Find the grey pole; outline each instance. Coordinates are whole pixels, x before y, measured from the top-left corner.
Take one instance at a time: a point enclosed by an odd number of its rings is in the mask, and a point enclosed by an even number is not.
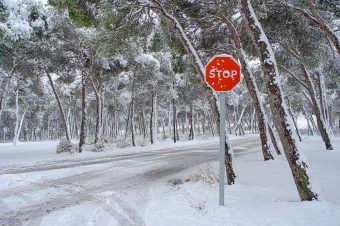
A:
[[[225,158],[225,138],[226,140],[225,133],[225,93],[221,92],[219,96],[220,106],[220,157],[220,165],[219,184],[219,205],[225,206],[224,205],[224,198],[225,170],[225,164],[224,160]]]

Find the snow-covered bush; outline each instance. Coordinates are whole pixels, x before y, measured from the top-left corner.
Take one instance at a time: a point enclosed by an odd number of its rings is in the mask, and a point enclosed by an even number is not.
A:
[[[63,140],[62,138],[57,146],[56,154],[57,152],[57,154],[66,152],[73,153],[77,150],[76,146],[72,143],[66,139],[64,138]]]
[[[117,140],[116,143],[118,148],[124,148],[129,147],[131,142],[129,143],[130,142],[124,139],[120,139],[122,140]]]
[[[205,168],[201,168],[198,173],[189,177],[189,180],[194,182],[201,181],[207,184],[213,184],[217,182],[218,181],[218,177],[215,171],[212,167],[212,166],[209,165]]]
[[[0,23],[0,32],[3,32],[4,36],[9,38],[15,41],[19,39],[26,39],[30,38],[32,34],[36,31],[44,31],[45,29],[48,18],[46,5],[42,1],[36,0],[2,0],[0,6],[2,6],[3,11],[2,15],[3,19]]]
[[[91,151],[96,152],[103,152],[105,147],[103,143],[98,143],[94,145],[93,145],[91,149]]]

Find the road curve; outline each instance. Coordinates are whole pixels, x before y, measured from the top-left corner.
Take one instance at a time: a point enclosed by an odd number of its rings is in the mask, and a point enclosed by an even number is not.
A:
[[[173,148],[147,152],[109,156],[88,159],[50,162],[32,166],[25,166],[1,169],[0,174],[8,174],[19,175],[23,173],[27,174],[39,172],[43,174],[51,171],[56,172],[63,169],[74,168],[74,170],[91,168],[85,172],[73,175],[66,175],[61,177],[44,180],[42,180],[37,183],[30,183],[26,185],[18,186],[8,190],[0,191],[0,225],[40,225],[41,219],[45,216],[61,209],[79,204],[85,202],[95,203],[99,205],[114,217],[117,221],[126,222],[121,225],[128,225],[126,219],[104,203],[99,201],[96,195],[102,192],[114,191],[115,192],[134,192],[146,190],[154,183],[171,179],[173,175],[180,172],[202,164],[209,163],[217,161],[218,155],[218,143],[212,143]],[[236,139],[231,142],[234,150],[235,158],[251,153],[260,144],[257,138]],[[135,221],[130,225],[143,225],[143,221],[129,203],[114,196],[116,202],[120,204],[121,208],[125,209]],[[25,204],[20,207],[14,209],[9,207],[6,199],[13,198],[24,200]],[[36,198],[32,198],[32,195],[38,191],[43,194]]]

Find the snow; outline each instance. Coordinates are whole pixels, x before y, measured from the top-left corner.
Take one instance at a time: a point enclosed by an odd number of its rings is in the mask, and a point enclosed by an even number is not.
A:
[[[248,20],[250,21],[250,27],[254,30],[253,33],[259,33],[260,37],[255,39],[258,43],[258,47],[262,43],[265,49],[262,50],[261,59],[263,65],[268,64],[272,65],[274,70],[271,70],[267,76],[271,84],[277,86],[278,92],[281,98],[280,102],[283,109],[282,115],[276,117],[280,117],[283,122],[295,144],[295,148],[296,154],[294,155],[298,158],[296,162],[299,166],[299,167],[307,172],[307,175],[310,175],[309,173],[308,162],[303,153],[298,142],[297,135],[292,128],[293,123],[291,117],[288,116],[288,112],[287,107],[282,95],[283,94],[281,84],[279,73],[276,62],[274,53],[266,35],[262,27],[262,26],[258,20],[250,1],[251,0],[247,0],[247,5],[244,10],[249,9],[249,16]],[[311,175],[308,179],[308,181],[310,190],[317,196],[317,192],[313,192],[318,190],[316,185],[314,186],[312,182],[313,180]],[[264,72],[267,68],[263,68]],[[244,16],[247,17],[247,15]]]
[[[264,109],[263,103],[265,103],[265,102],[258,89],[255,78],[251,70],[251,67],[255,64],[253,60],[253,62],[249,62],[247,59],[245,52],[241,49],[241,53],[246,63],[246,66],[247,68],[243,70],[247,70],[249,75],[249,78],[253,84],[254,90],[256,94],[256,96],[259,101],[259,106],[262,113],[263,113],[264,119],[263,118],[266,128],[265,126],[267,140],[269,148],[268,146],[268,149],[269,153],[273,156],[273,146],[272,139],[270,139],[269,126],[267,115]]]
[[[18,7],[18,3],[17,1],[9,0],[2,0],[2,3],[5,8],[11,10],[17,9]]]
[[[323,201],[300,202],[285,156],[276,156],[274,161],[263,161],[259,145],[248,148],[236,147],[241,154],[236,155],[234,164],[238,173],[237,184],[230,186],[225,185],[225,206],[218,206],[218,184],[206,179],[204,172],[212,174],[218,171],[218,162],[208,163],[190,168],[179,173],[171,174],[169,178],[165,178],[139,188],[125,188],[113,190],[99,190],[92,194],[81,192],[81,200],[74,204],[68,203],[70,192],[81,191],[88,186],[90,182],[71,187],[63,184],[52,186],[47,182],[60,178],[78,176],[94,173],[98,177],[108,177],[105,171],[113,170],[116,178],[151,170],[154,163],[163,169],[165,165],[152,159],[140,161],[129,159],[118,162],[80,166],[69,168],[14,174],[1,174],[0,206],[12,210],[29,208],[34,203],[38,203],[50,199],[55,200],[56,204],[62,199],[65,203],[62,208],[55,210],[49,209],[44,216],[27,216],[30,222],[24,220],[23,225],[71,225],[75,226],[98,225],[146,225],[151,226],[198,225],[203,226],[240,225],[283,225],[335,226],[340,224],[340,181],[338,176],[340,172],[340,138],[335,138],[335,151],[325,151],[320,137],[304,137],[303,150],[306,154],[311,165],[314,169],[313,176],[318,181],[323,197]],[[172,147],[181,148],[187,148],[197,145],[201,145],[202,149],[195,148],[194,153],[206,152],[203,145],[219,143],[217,137],[210,139],[182,142],[174,144],[160,142],[156,145],[97,153],[87,152],[76,155],[53,155],[52,151],[57,142],[33,143],[19,143],[17,147],[12,147],[7,144],[0,144],[0,156],[7,165],[11,164],[36,163],[36,160],[47,162],[50,157],[56,160],[73,158],[80,159],[97,155],[109,155],[136,152],[152,151],[159,153]],[[4,194],[14,192],[22,186],[32,186],[45,183],[44,189],[29,189],[23,194],[3,196]],[[167,182],[170,178],[191,179],[191,181],[176,185]],[[255,136],[247,136],[247,140]],[[246,137],[237,137],[238,140]],[[246,141],[240,141],[246,145]],[[165,157],[171,154],[166,153]]]
[[[311,163],[317,165],[319,170],[315,173],[316,178],[321,181],[323,194],[327,194],[327,201],[321,202],[299,202],[297,193],[288,169],[288,164],[282,156],[273,161],[269,161],[265,162],[261,161],[260,151],[254,154],[246,156],[241,159],[236,159],[235,165],[238,170],[238,181],[236,185],[230,186],[226,186],[225,197],[226,202],[225,207],[218,207],[218,188],[217,184],[210,185],[201,183],[190,183],[168,190],[166,194],[160,189],[156,189],[159,191],[151,204],[151,209],[147,212],[153,215],[148,217],[147,225],[156,225],[161,223],[161,225],[227,225],[339,225],[340,208],[339,201],[340,193],[335,185],[330,186],[328,184],[339,184],[338,175],[340,171],[337,166],[340,160],[340,153],[334,152],[324,160],[324,151],[319,137],[312,137],[310,138],[305,138],[306,142],[304,148],[308,154]],[[198,210],[190,205],[189,201],[185,197],[184,193],[189,193],[192,198],[198,206],[203,204],[207,196],[207,201],[202,210]],[[325,178],[326,172],[330,177]],[[340,148],[340,139],[337,144]],[[330,164],[324,164],[325,161]]]
[[[34,21],[30,21],[29,17],[31,10],[37,10],[39,14],[39,17],[42,17],[42,14],[44,14],[47,7],[43,5],[44,1],[22,0],[1,0],[5,10],[4,17],[4,22],[0,22],[0,30],[4,31],[5,35],[6,36],[13,40],[17,40],[21,38],[26,39],[30,38],[33,32],[33,28],[41,27],[42,29],[44,26],[44,22],[42,18],[38,18]]]
[[[175,143],[171,140],[166,140],[153,145],[151,145],[140,147],[132,147],[120,148],[113,145],[108,145],[105,150],[105,152],[99,152],[101,153],[86,151],[79,154],[72,154],[66,153],[56,154],[56,148],[59,142],[60,141],[32,142],[20,142],[15,146],[11,143],[0,143],[0,167],[19,166],[23,164],[27,165],[28,164],[32,165],[57,160],[78,160],[91,159],[95,157],[114,156],[124,154],[139,153],[144,152],[164,150],[164,149],[178,147],[185,147],[193,145],[206,144],[217,142],[218,137],[214,137],[214,138],[189,141],[180,140]],[[232,140],[241,139],[242,137],[230,135]],[[77,141],[73,141],[75,144]]]
[[[186,46],[189,50],[194,59],[193,59],[196,64],[199,67],[200,73],[203,77],[205,73],[205,70],[202,62],[196,50],[192,44],[190,40],[183,29],[182,25],[179,22],[176,18],[167,12],[166,12],[164,8],[162,8],[164,16],[172,21],[174,24],[179,33],[180,37],[184,40]]]
[[[263,42],[266,44],[267,48],[266,50],[268,51],[267,54],[266,59],[262,59],[264,63],[270,64],[274,66],[275,68],[275,72],[277,75],[274,79],[277,84],[280,85],[280,79],[274,53],[271,46],[269,41],[263,29],[262,30],[262,26],[258,20],[253,8],[250,0],[247,0],[247,3],[249,7],[250,15],[254,22],[254,25],[251,26],[254,26],[260,30],[260,35],[259,40],[257,40],[258,43]]]
[[[153,55],[149,54],[142,54],[136,57],[136,62],[140,63],[143,67],[148,66],[150,66],[155,72],[160,70],[160,63]]]

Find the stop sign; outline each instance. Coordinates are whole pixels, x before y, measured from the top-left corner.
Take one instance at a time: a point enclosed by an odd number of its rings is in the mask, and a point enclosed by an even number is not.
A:
[[[205,68],[205,81],[214,91],[218,92],[222,92],[231,91],[240,81],[240,67],[233,57],[226,55],[217,55],[211,59]]]

